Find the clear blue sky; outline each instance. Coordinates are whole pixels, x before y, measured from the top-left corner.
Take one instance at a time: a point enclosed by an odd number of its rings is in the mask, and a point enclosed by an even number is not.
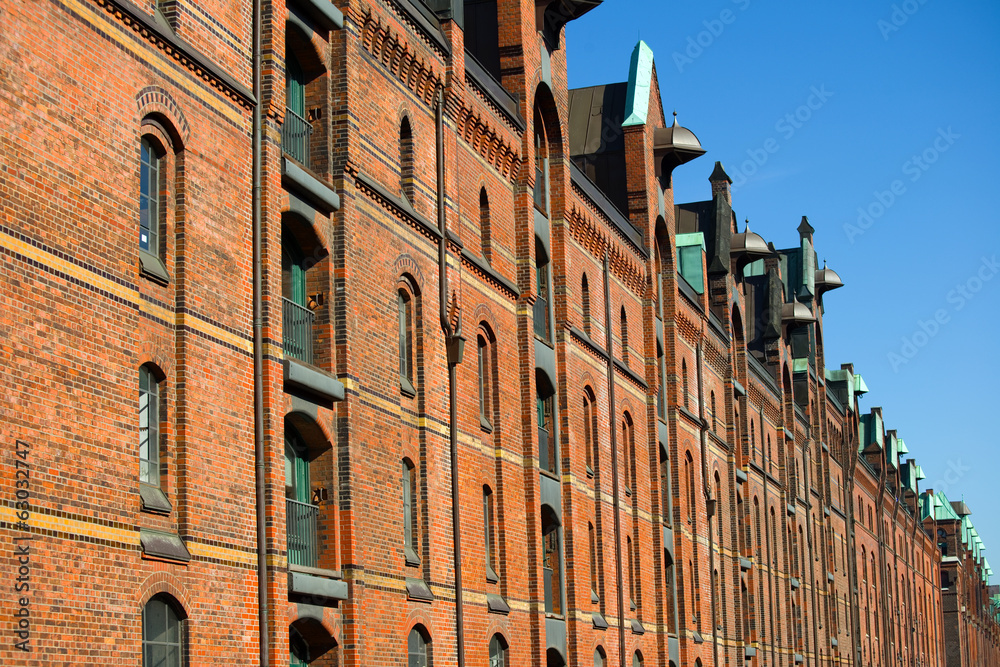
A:
[[[802,214],[814,225],[816,250],[843,278],[847,286],[826,296],[825,342],[828,367],[852,361],[872,391],[861,399],[862,410],[881,405],[888,429],[895,427],[928,477],[922,484],[968,502],[994,568],[1000,573],[1000,468],[997,461],[1000,363],[996,334],[1000,318],[1000,223],[992,197],[1000,180],[1000,5],[982,0],[848,1],[836,3],[766,3],[761,0],[609,0],[567,28],[570,86],[579,87],[627,80],[630,54],[640,36],[653,50],[666,113],[677,110],[680,123],[697,134],[708,154],[674,171],[676,202],[709,199],[708,174],[719,159],[734,181],[734,210],[777,247],[795,246]]]

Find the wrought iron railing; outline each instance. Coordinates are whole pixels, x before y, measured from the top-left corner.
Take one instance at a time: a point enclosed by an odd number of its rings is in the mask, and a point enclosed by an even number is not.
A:
[[[547,300],[541,297],[537,297],[533,306],[534,332],[536,336],[546,342],[550,342],[548,309]]]
[[[313,505],[286,498],[286,538],[289,564],[311,567],[316,567],[318,562],[318,551],[317,528],[318,508]]]
[[[313,323],[315,315],[311,310],[283,297],[283,352],[288,356],[310,364],[313,362]]]
[[[313,128],[308,121],[287,107],[282,128],[282,146],[283,152],[306,167],[310,167],[310,145]]]

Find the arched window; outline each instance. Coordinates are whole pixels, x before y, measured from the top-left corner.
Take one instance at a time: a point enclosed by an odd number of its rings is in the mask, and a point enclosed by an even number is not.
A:
[[[552,475],[557,475],[559,470],[558,434],[554,411],[555,399],[554,393],[545,393],[555,391],[547,382],[547,375],[536,370],[536,403],[539,468]]]
[[[588,336],[592,335],[591,326],[592,326],[591,317],[591,308],[589,282],[586,274],[584,273],[581,280],[581,297],[583,317],[583,330]]]
[[[489,645],[490,663],[490,667],[507,667],[507,644],[503,637],[499,634],[494,634]]]
[[[310,149],[312,126],[306,118],[305,102],[307,79],[304,69],[299,59],[295,56],[286,39],[286,111],[282,129],[282,149],[285,154],[307,167],[311,168]]]
[[[628,324],[626,312],[623,305],[620,312],[620,315],[621,349],[622,359],[626,366],[629,364]]]
[[[153,137],[147,135],[142,137],[140,144],[140,210],[139,249],[157,258],[161,257],[162,214],[165,209],[163,200],[166,188],[163,165],[165,154],[164,147]]]
[[[551,333],[549,323],[549,259],[544,245],[536,234],[535,241],[536,275],[536,298],[533,308],[533,320],[535,337],[551,344]]]
[[[477,337],[478,384],[479,390],[479,410],[481,427],[485,430],[492,431],[493,425],[493,387],[494,377],[493,366],[492,341],[487,330],[481,329]]]
[[[717,569],[713,571],[713,595],[715,596],[716,604],[714,605],[715,611],[715,615],[714,624],[717,630],[722,630],[722,623],[723,605],[721,580]]]
[[[154,371],[148,364],[139,368],[139,408],[138,412],[139,430],[139,476],[140,482],[156,487],[160,487],[160,413],[161,401],[159,383]]]
[[[682,360],[682,399],[684,408],[689,408],[689,387],[688,372],[686,362],[686,360]]]
[[[598,646],[594,651],[593,662],[593,667],[605,667],[605,655],[602,647]]]
[[[717,471],[714,476],[716,507],[716,512],[715,521],[717,529],[717,550],[721,553],[724,547],[724,526],[722,507],[721,478]]]
[[[316,530],[317,508],[311,501],[310,464],[306,445],[295,427],[286,421],[285,426],[285,486],[287,530],[286,537],[289,563],[316,568],[318,555]]]
[[[713,431],[717,434],[719,433],[719,422],[718,415],[716,409],[716,399],[715,395],[714,390],[710,392],[710,404],[712,416],[712,427]]]
[[[595,398],[590,388],[586,387],[584,390],[583,403],[583,430],[584,438],[586,471],[588,475],[594,475],[596,468],[596,438],[597,430]]]
[[[406,395],[411,397],[415,396],[415,377],[413,360],[414,336],[414,302],[413,295],[407,288],[399,288],[397,294],[399,366],[401,390]]]
[[[588,523],[589,550],[590,562],[590,572],[591,594],[592,602],[598,601],[598,597],[597,593],[598,587],[598,562],[597,549],[596,532],[593,523]]]
[[[409,118],[404,117],[400,125],[399,140],[400,186],[400,193],[412,207],[415,201],[414,156],[414,142]]]
[[[420,547],[419,522],[419,504],[420,496],[417,470],[413,462],[409,459],[404,459],[402,463],[403,509],[403,534],[404,554],[406,565],[420,565],[420,558],[418,554]]]
[[[626,495],[632,495],[632,491],[634,486],[635,457],[634,429],[630,414],[626,411],[623,416],[622,425],[622,446],[624,450],[624,463],[623,461],[625,491]]]
[[[499,580],[496,570],[498,565],[496,554],[496,539],[495,516],[496,518],[494,495],[489,486],[483,486],[483,493],[484,517],[484,534],[486,561],[486,568],[487,580],[491,582],[495,582]]]
[[[186,661],[185,633],[182,615],[176,601],[168,595],[160,594],[149,600],[142,611],[142,642],[144,667],[181,667]]]
[[[408,667],[429,667],[429,661],[428,638],[423,627],[418,625],[410,631],[408,639]]]
[[[562,603],[561,534],[560,524],[554,510],[549,505],[542,505],[541,511],[542,517],[542,544],[545,612],[562,616]]]
[[[480,192],[480,226],[481,246],[483,258],[489,263],[492,263],[493,256],[492,247],[492,236],[490,210],[490,206],[487,192],[484,186]]]
[[[637,650],[633,653],[632,660],[632,667],[643,667],[643,662],[644,664],[643,658],[641,652]]]
[[[548,216],[549,187],[548,180],[548,142],[542,116],[540,110],[536,106],[534,117],[535,178],[534,193],[534,202],[536,209],[544,215]]]
[[[666,625],[668,634],[672,635],[676,635],[675,614],[674,602],[675,596],[675,583],[674,562],[668,551],[664,550],[664,576],[665,582],[664,586],[665,590],[664,612]]]
[[[672,522],[669,511],[669,503],[671,483],[670,478],[669,458],[665,449],[662,444],[659,447],[659,457],[658,466],[660,487],[659,510],[664,524],[669,526]]]
[[[632,611],[636,611],[636,602],[637,596],[636,592],[635,563],[635,557],[632,540],[630,536],[626,536],[626,546],[627,556],[628,576],[629,580],[628,585],[630,607]]]
[[[693,457],[689,451],[685,453],[685,479],[687,502],[687,508],[688,522],[693,524],[695,513],[695,483],[694,466]]]

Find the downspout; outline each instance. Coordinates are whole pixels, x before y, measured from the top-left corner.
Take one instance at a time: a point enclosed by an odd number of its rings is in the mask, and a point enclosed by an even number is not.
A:
[[[860,590],[857,575],[856,561],[857,551],[856,547],[857,539],[856,535],[854,494],[857,469],[858,451],[858,445],[853,435],[848,442],[849,449],[848,464],[847,468],[850,472],[850,478],[845,473],[845,481],[847,485],[847,496],[845,504],[847,509],[849,546],[848,555],[848,579],[851,585],[851,620],[852,630],[851,635],[852,649],[856,664],[861,664],[860,623]]]
[[[451,491],[456,599],[455,615],[457,663],[458,667],[464,667],[464,620],[460,508],[457,424],[457,366],[462,360],[465,340],[462,336],[462,324],[459,316],[457,328],[452,328],[448,309],[447,245],[448,241],[445,202],[444,129],[444,97],[443,88],[439,86],[435,106],[436,120],[437,202],[439,230],[441,234],[439,245],[439,315],[446,342],[449,384],[449,434],[451,473]]]
[[[892,664],[889,644],[888,605],[886,597],[886,586],[885,569],[886,565],[883,523],[883,504],[886,485],[886,466],[883,460],[879,477],[878,512],[878,518],[876,527],[879,545],[879,563],[880,571],[878,576],[883,582],[879,596],[881,603],[882,611],[880,620],[882,629],[881,646],[885,666]]]
[[[804,445],[804,485],[806,497],[805,511],[806,537],[810,554],[809,571],[812,587],[812,593],[810,597],[813,605],[813,620],[811,624],[813,637],[813,655],[816,660],[820,651],[817,618],[820,614],[818,591],[816,586],[815,561],[815,553],[816,545],[813,540],[811,511],[812,504],[811,495],[810,472],[811,468],[810,445],[812,441],[810,425],[810,436]],[[824,567],[826,567],[825,554],[824,555]]]
[[[767,455],[767,450],[763,447],[764,435],[764,414],[762,402],[758,409],[758,414],[762,444],[761,453],[764,464],[763,487],[764,517],[762,529],[764,534],[765,553],[766,563],[773,563],[772,555],[771,532],[768,527],[768,485],[770,461]],[[769,606],[772,636],[771,641],[771,651],[772,663],[776,663],[775,652],[777,645],[778,633],[776,629],[775,610],[775,604]],[[769,564],[768,569],[768,580],[769,598],[773,601],[775,597],[774,574],[773,569]],[[764,648],[762,640],[761,645],[762,653]]]
[[[718,498],[713,502],[707,464],[707,439],[708,423],[705,417],[704,391],[703,354],[702,344],[698,343],[696,350],[700,431],[700,441],[703,483],[703,494],[706,500],[707,514],[707,524],[709,555],[709,576],[711,584],[711,604],[712,616],[711,621],[713,641],[713,661],[715,667],[719,667],[717,612],[717,606],[716,591],[721,589],[721,573],[718,590],[716,584],[714,549],[713,518],[717,509]]]
[[[617,430],[613,346],[611,331],[610,276],[608,252],[605,248],[604,259],[604,279],[607,355],[607,375],[609,395],[610,433],[614,506],[614,520],[616,571],[618,584],[619,638],[620,667],[628,667],[625,651],[625,620],[626,614],[624,602],[623,570],[621,548],[621,530],[619,480],[616,434]]]
[[[261,239],[262,227],[261,194],[262,144],[261,79],[261,0],[253,0],[252,13],[252,84],[255,101],[253,111],[252,134],[252,261],[253,375],[255,490],[259,650],[260,666],[266,667],[270,666],[269,653],[266,542],[264,426],[262,336],[262,266]]]
[[[895,548],[895,537],[893,543],[893,580],[892,585],[896,591],[895,600],[896,609],[898,610],[902,603],[902,597],[903,593],[900,589],[898,583],[898,570],[897,565],[898,555]],[[900,486],[898,468],[898,456],[896,463],[897,470],[896,477],[896,489],[894,493],[894,497],[892,519],[893,533],[895,528],[898,514],[899,504],[899,490]],[[898,614],[892,631],[895,638],[894,642],[897,655],[901,652],[904,643],[902,634],[900,631],[900,617]],[[886,565],[888,565],[888,556]]]

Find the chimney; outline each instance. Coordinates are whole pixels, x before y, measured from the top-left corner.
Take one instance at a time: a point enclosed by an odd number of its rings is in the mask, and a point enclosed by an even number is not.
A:
[[[720,161],[716,161],[714,169],[709,178],[712,185],[712,195],[713,201],[720,193],[730,207],[732,203],[730,186],[732,181],[725,171]]]

